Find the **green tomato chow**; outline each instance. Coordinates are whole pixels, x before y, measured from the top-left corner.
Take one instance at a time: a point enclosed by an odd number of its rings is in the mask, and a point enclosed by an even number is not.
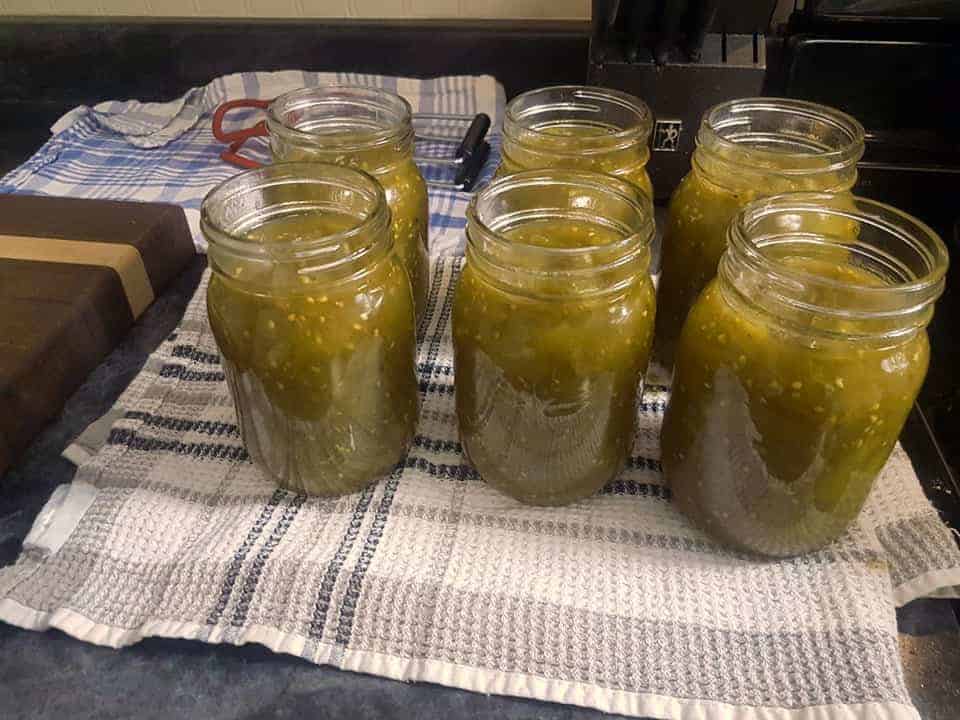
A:
[[[392,252],[377,262],[363,275],[331,283],[279,264],[265,268],[241,261],[219,268],[210,279],[207,298],[209,316],[233,398],[246,447],[252,457],[284,488],[324,495],[356,491],[387,472],[401,459],[414,432],[418,406],[412,296],[406,271]],[[356,227],[356,219],[346,215],[312,212],[272,219],[246,233],[247,239],[266,244],[328,235]]]
[[[392,149],[364,150],[353,153],[334,153],[327,147],[314,151],[308,148],[274,143],[274,157],[279,161],[314,161],[329,162],[370,172],[383,187],[391,214],[391,232],[395,249],[409,275],[415,301],[417,321],[421,321],[425,313],[429,288],[428,226],[429,214],[427,186],[413,159]],[[337,136],[345,144],[351,143],[351,138]]]
[[[591,495],[615,478],[629,457],[634,435],[637,400],[649,356],[655,308],[654,290],[646,272],[635,275],[625,289],[612,295],[578,296],[575,286],[564,297],[538,298],[533,292],[543,276],[533,279],[529,288],[505,288],[493,281],[480,266],[468,261],[459,281],[452,313],[457,384],[457,412],[465,451],[486,482],[521,501],[533,504],[558,505]],[[608,244],[621,239],[623,235],[597,223],[567,220],[533,220],[501,234],[513,242],[549,248],[575,248]]]
[[[662,430],[662,460],[677,505],[707,532],[735,548],[773,556],[789,556],[821,548],[841,535],[857,516],[877,476],[889,456],[925,376],[929,353],[926,331],[920,330],[895,344],[822,335],[820,331],[842,331],[844,321],[821,315],[801,332],[727,297],[717,279],[709,284],[688,315],[679,343],[672,395]],[[885,281],[836,257],[785,259],[793,268],[856,286],[882,287]],[[832,298],[822,291],[810,301],[830,307]]]
[[[687,173],[670,200],[666,226],[663,233],[661,274],[658,289],[658,314],[655,335],[654,362],[668,372],[673,367],[678,339],[687,314],[701,292],[716,274],[720,259],[727,246],[726,233],[731,220],[745,206],[758,198],[782,192],[828,190],[838,185],[840,179],[832,173],[796,178],[780,176],[773,170],[753,167],[749,172],[750,182],[732,180],[729,186],[723,187],[710,181],[697,171]]]
[[[633,146],[606,151],[583,152],[581,140],[585,138],[595,139],[617,132],[619,128],[603,125],[590,125],[572,122],[559,122],[551,125],[538,127],[536,139],[528,132],[523,134],[520,142],[505,141],[501,163],[496,175],[501,176],[526,170],[557,168],[593,171],[611,175],[633,184],[644,192],[649,198],[653,198],[653,188],[646,166],[649,154],[646,145],[639,143]]]

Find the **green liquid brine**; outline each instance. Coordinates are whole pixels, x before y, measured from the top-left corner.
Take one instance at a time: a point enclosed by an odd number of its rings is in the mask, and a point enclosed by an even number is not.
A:
[[[691,168],[672,196],[663,235],[662,270],[658,290],[658,313],[653,360],[661,373],[668,374],[673,367],[677,343],[685,318],[698,296],[715,275],[726,244],[726,228],[739,211],[753,200],[779,193],[799,191],[849,192],[856,180],[856,163],[863,151],[863,129],[856,120],[833,109],[801,101],[772,98],[733,100],[706,111],[698,135]]]
[[[247,449],[254,461],[285,488],[317,494],[336,494],[355,491],[386,473],[400,460],[414,432],[418,407],[413,300],[407,271],[391,248],[385,211],[374,221],[364,217],[358,200],[348,202],[349,213],[337,208],[336,183],[349,187],[354,175],[374,187],[374,181],[351,170],[340,170],[346,176],[332,175],[330,205],[315,200],[311,208],[279,213],[232,230],[228,239],[211,240],[212,275],[207,294],[208,312]],[[289,169],[294,188],[304,167],[314,167],[325,180],[331,165],[276,165],[264,171]],[[259,192],[282,209],[290,185]],[[293,192],[302,205],[306,195]]]
[[[467,455],[488,483],[521,501],[534,504],[564,504],[596,492],[618,474],[630,453],[635,429],[637,400],[649,356],[655,309],[654,291],[647,272],[652,224],[650,203],[622,182],[615,192],[608,179],[594,173],[523,172],[495,182],[476,197],[468,214],[468,256],[454,299],[453,325],[460,435]]]
[[[526,170],[547,169],[564,169],[599,172],[633,184],[649,197],[653,197],[653,188],[646,167],[649,157],[648,141],[652,125],[652,118],[649,108],[637,98],[625,93],[598,87],[574,86],[556,86],[530,91],[515,98],[507,105],[504,125],[503,158],[497,174],[501,176]]]
[[[930,229],[886,206],[850,197],[799,194],[784,195],[749,206],[731,228],[731,249],[721,262],[721,275],[709,284],[689,313],[680,338],[672,394],[662,432],[662,463],[678,506],[713,536],[736,548],[776,556],[796,554],[820,548],[840,536],[855,519],[894,446],[929,366],[929,347],[925,329],[943,282],[946,251]]]

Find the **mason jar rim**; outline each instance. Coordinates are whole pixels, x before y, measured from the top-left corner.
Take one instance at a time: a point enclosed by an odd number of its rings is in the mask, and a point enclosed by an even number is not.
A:
[[[200,226],[204,235],[212,245],[240,257],[278,262],[306,260],[324,254],[325,249],[365,234],[375,238],[382,234],[390,242],[389,224],[390,214],[382,186],[373,176],[361,170],[329,163],[300,161],[276,163],[238,173],[223,181],[209,191],[201,201]],[[212,208],[226,206],[245,194],[260,193],[272,187],[304,184],[332,184],[347,185],[369,197],[371,210],[354,227],[314,239],[300,239],[268,244],[248,239],[245,233],[263,223],[255,221],[271,214],[267,210],[272,207],[283,208],[288,204],[265,205],[229,224],[217,219]],[[333,264],[340,264],[357,259],[351,255]],[[315,203],[303,209],[316,210],[319,206]],[[278,212],[276,216],[292,214],[288,212]]]
[[[653,124],[652,113],[649,107],[639,98],[626,92],[598,86],[568,84],[547,86],[527,91],[516,96],[506,105],[504,129],[507,134],[511,125],[521,126],[524,131],[542,137],[556,139],[557,135],[531,127],[523,121],[536,110],[554,106],[560,109],[571,102],[546,102],[534,105],[522,111],[517,110],[524,102],[534,100],[539,96],[557,92],[570,94],[574,100],[579,97],[596,102],[602,102],[632,111],[637,119],[636,125],[596,137],[611,141],[628,141],[645,140],[649,137]]]
[[[855,165],[863,155],[866,130],[857,119],[841,110],[817,103],[790,98],[766,97],[755,97],[729,100],[710,107],[703,115],[696,140],[697,146],[707,151],[715,147],[734,152],[748,152],[751,157],[775,160],[787,157],[826,159],[828,165],[811,168],[776,168],[775,173],[785,175],[809,175],[845,169]],[[816,121],[841,133],[847,141],[833,148],[804,151],[772,151],[743,140],[732,140],[721,131],[742,123],[742,119],[769,112],[775,112]],[[801,140],[801,136],[791,133],[766,133],[784,140]],[[759,137],[760,133],[750,133],[744,137]]]
[[[572,257],[600,252],[605,253],[628,249],[636,243],[649,243],[653,233],[653,213],[651,200],[642,190],[627,182],[607,174],[592,171],[560,169],[538,169],[514,173],[498,178],[474,194],[466,210],[467,220],[483,232],[487,238],[500,247],[521,247],[531,254],[538,254],[543,257]],[[626,236],[614,243],[599,245],[588,245],[572,248],[556,248],[519,242],[509,239],[485,219],[477,208],[481,203],[498,194],[536,185],[546,185],[565,184],[585,187],[615,195],[629,204],[642,219],[642,225],[637,231]],[[470,243],[469,232],[466,238]]]
[[[767,197],[750,203],[739,212],[727,230],[728,250],[721,263],[728,272],[732,263],[747,267],[777,279],[782,286],[815,287],[855,293],[858,298],[903,298],[902,303],[892,303],[882,310],[850,308],[829,308],[803,302],[791,297],[777,297],[783,302],[809,310],[837,316],[870,320],[907,317],[926,312],[942,293],[949,261],[947,248],[938,234],[924,222],[892,206],[872,199],[840,194],[817,192],[792,192]],[[902,250],[916,253],[926,270],[913,278],[880,286],[854,286],[839,279],[827,277],[792,267],[761,251],[771,240],[755,237],[754,231],[763,220],[775,215],[796,215],[804,213],[833,216],[858,223],[859,227],[868,226],[902,243]],[[862,242],[858,242],[864,255],[870,254]]]
[[[334,138],[340,133],[318,133],[301,129],[284,121],[284,113],[301,108],[336,102],[351,103],[358,108],[369,108],[394,114],[392,121],[380,129],[372,129],[358,133],[349,131],[359,139],[349,143],[336,143],[337,150],[358,150],[369,149],[400,140],[413,139],[412,108],[406,99],[394,92],[381,88],[360,85],[338,84],[330,84],[299,88],[280,95],[270,103],[266,111],[267,116],[266,123],[270,132],[301,144],[316,144],[325,139]],[[350,118],[345,115],[334,115],[338,117]]]

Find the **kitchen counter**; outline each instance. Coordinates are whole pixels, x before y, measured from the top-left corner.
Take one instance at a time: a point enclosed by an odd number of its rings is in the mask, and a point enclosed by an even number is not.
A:
[[[5,718],[152,718],[260,718],[286,716],[373,718],[416,717],[583,720],[610,716],[591,710],[527,700],[477,694],[428,684],[408,684],[309,664],[299,659],[275,654],[259,646],[214,646],[185,641],[152,639],[118,651],[79,642],[58,631],[35,633],[0,623],[0,714]],[[75,467],[59,456],[63,448],[91,422],[106,412],[160,342],[175,328],[205,268],[205,258],[198,256],[181,277],[152,305],[124,341],[71,398],[60,418],[42,433],[19,462],[0,479],[0,565],[13,563],[33,520],[55,486],[71,480]],[[953,602],[921,599],[898,611],[902,655],[909,690],[924,720],[955,720],[960,701],[960,632]],[[940,461],[920,417],[913,413],[902,438],[925,482],[944,483]]]
[[[115,25],[50,22],[0,25],[8,71],[0,80],[0,107],[11,122],[0,138],[0,173],[19,165],[48,136],[46,128],[70,107],[110,97],[171,98],[218,75],[241,68],[274,69],[315,65],[319,58],[331,58],[358,71],[419,75],[441,66],[448,72],[487,72],[502,78],[509,95],[540,85],[584,81],[589,28],[560,24],[549,34],[519,22],[440,32],[435,27],[400,29],[361,25],[287,23],[261,27],[254,43],[248,25],[155,23]],[[600,712],[527,700],[484,695],[427,684],[408,684],[314,665],[252,645],[235,647],[154,638],[118,651],[79,642],[58,631],[35,633],[0,623],[0,718],[260,718],[284,716],[373,718],[582,719],[611,717]],[[201,256],[152,306],[125,339],[70,400],[61,416],[36,439],[23,458],[0,479],[0,566],[14,562],[32,522],[54,488],[72,479],[75,467],[59,454],[86,426],[109,409],[159,343],[176,327],[206,265]],[[922,599],[898,611],[901,650],[908,689],[924,720],[956,720],[960,703],[960,632],[956,602]],[[913,412],[901,438],[932,500],[955,527],[960,528],[960,493],[921,412]],[[923,391],[947,406],[957,391],[951,381],[931,384]]]

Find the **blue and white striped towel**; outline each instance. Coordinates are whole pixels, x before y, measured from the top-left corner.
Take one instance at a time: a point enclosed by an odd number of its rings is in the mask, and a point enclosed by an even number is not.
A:
[[[223,102],[244,97],[270,99],[299,87],[337,83],[369,85],[389,89],[408,99],[415,113],[462,114],[488,113],[496,129],[504,107],[504,89],[490,76],[452,76],[429,79],[416,79],[346,73],[294,71],[243,73],[221,77],[168,103],[145,103],[135,100],[103,102],[93,107],[81,106],[67,113],[52,127],[53,137],[25,163],[0,180],[0,192],[173,203],[184,207],[197,249],[203,253],[207,246],[199,231],[199,209],[203,196],[215,185],[239,171],[219,159],[224,146],[212,136],[210,121],[214,109]],[[432,255],[458,254],[463,248],[464,210],[470,195],[453,190],[430,187],[430,231]],[[451,156],[453,144],[417,142],[417,155]],[[250,142],[243,152],[262,161],[269,159],[263,138]],[[229,116],[236,127],[253,124],[259,111],[239,110]],[[490,175],[497,163],[499,140],[494,133],[490,138],[493,149],[482,177]],[[443,171],[435,165],[422,167],[428,179],[441,179]]]

